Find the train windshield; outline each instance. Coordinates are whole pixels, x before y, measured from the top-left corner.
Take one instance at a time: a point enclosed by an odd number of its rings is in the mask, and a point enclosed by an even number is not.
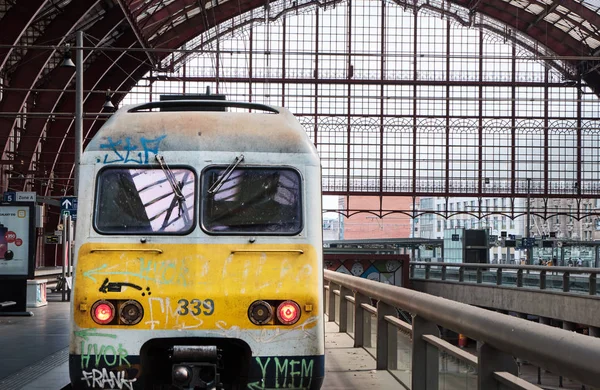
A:
[[[144,168],[140,169],[114,168],[109,168],[102,171],[98,174],[94,224],[96,230],[101,233],[112,234],[155,234],[168,233],[185,234],[194,228],[195,176],[193,170],[176,168],[167,170]]]
[[[238,167],[228,174],[227,167],[207,168],[203,173],[202,198],[202,226],[208,233],[223,234],[297,234],[302,230],[301,196],[301,179],[299,173],[295,170],[287,168],[260,168]]]

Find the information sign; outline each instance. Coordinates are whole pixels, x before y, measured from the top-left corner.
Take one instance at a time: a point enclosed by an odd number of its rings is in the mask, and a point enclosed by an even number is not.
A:
[[[24,276],[33,277],[33,249],[35,218],[33,205],[29,204],[7,203],[0,204],[0,276],[5,275]]]
[[[20,202],[31,202],[35,203],[36,201],[36,193],[34,192],[16,192],[15,196],[15,201]]]
[[[521,246],[524,248],[532,248],[535,244],[535,238],[529,237],[531,238],[522,238],[522,241]]]
[[[45,244],[61,244],[62,242],[62,235],[50,234],[46,234],[45,237]]]
[[[15,202],[16,200],[16,192],[12,192],[12,191],[10,192],[4,192],[3,197],[3,201],[6,202]]]
[[[60,202],[61,208],[61,214],[67,214],[71,215],[72,220],[76,220],[77,212],[77,208],[78,202],[77,197],[62,197]]]

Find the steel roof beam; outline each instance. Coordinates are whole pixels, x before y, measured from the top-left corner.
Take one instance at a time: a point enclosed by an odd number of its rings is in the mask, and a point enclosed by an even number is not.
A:
[[[151,47],[144,36],[130,10],[123,2],[123,0],[116,0],[129,24],[137,39],[141,48],[146,49]],[[153,53],[149,51],[146,51],[146,54],[152,66],[155,67],[157,63],[157,61]]]
[[[190,6],[195,4],[197,0],[180,0],[171,3],[165,6],[149,16],[143,20],[140,24],[142,25],[142,29],[145,30],[147,25],[153,26],[157,23],[161,25],[161,26],[169,22],[171,17],[188,10]]]
[[[17,112],[21,111],[30,93],[30,89],[34,88],[48,62],[55,52],[55,50],[34,51],[29,50],[16,69],[10,76],[10,87],[20,88],[24,90],[14,91],[0,102],[0,112]],[[57,45],[61,45],[65,39],[82,19],[100,0],[87,0],[89,1],[78,0],[70,3],[65,9],[61,16],[54,19],[47,27],[43,35],[39,36],[34,44],[44,44],[53,43]],[[8,137],[15,124],[16,118],[4,118],[0,120],[0,127],[9,131],[3,131],[0,135],[0,147],[4,148],[8,141]]]
[[[536,20],[528,26],[525,30],[525,32],[528,32],[530,28],[534,27],[535,26],[540,22],[548,15],[554,11],[558,6],[558,2],[553,2],[551,6],[539,14],[537,16]]]
[[[28,0],[27,3],[21,2],[16,2],[0,20],[2,24],[2,34],[0,34],[0,45],[16,45],[19,41],[27,29],[32,23],[43,8],[47,0]],[[3,70],[7,60],[12,52],[12,48],[5,51],[0,51],[0,71]]]
[[[556,28],[551,24],[543,20],[526,31],[528,27],[534,23],[536,19],[536,15],[528,13],[524,11],[519,13],[519,19],[514,18],[516,8],[506,3],[501,1],[493,2],[479,3],[477,11],[483,14],[491,17],[533,38],[534,40],[547,47],[559,55],[566,56],[585,52],[587,47],[580,41],[573,38],[561,30]],[[465,6],[466,0],[458,0],[458,5]]]
[[[178,25],[159,37],[153,44],[154,47],[163,47],[176,48],[203,32],[235,16],[239,15],[256,8],[264,7],[264,0],[252,0],[242,3],[238,3],[231,0],[216,7],[209,9],[206,15],[204,11],[183,23]],[[169,55],[162,53],[161,59]],[[209,20],[208,24],[205,19]]]
[[[47,77],[48,81],[44,89],[54,89],[51,91],[42,91],[37,93],[37,104],[27,112],[29,113],[60,112],[57,107],[64,95],[65,91],[59,92],[62,89],[66,89],[73,79],[74,73],[72,69],[63,68],[59,66],[53,69]],[[28,119],[27,132],[28,137],[22,139],[17,150],[20,159],[24,160],[24,164],[18,164],[15,168],[16,171],[25,171],[30,165],[37,145],[40,141],[40,137],[45,126],[48,122],[49,118],[40,116]],[[89,29],[88,33],[95,37],[104,37],[98,41],[101,42],[113,32],[120,24],[125,19],[118,8],[114,8],[104,18]],[[89,52],[85,57],[84,62],[92,56],[93,52]]]

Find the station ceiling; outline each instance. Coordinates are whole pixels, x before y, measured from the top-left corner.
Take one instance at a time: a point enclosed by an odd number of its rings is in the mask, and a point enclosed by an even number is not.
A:
[[[94,115],[104,103],[107,90],[118,91],[112,100],[118,102],[148,71],[175,65],[186,58],[185,54],[172,52],[199,35],[224,22],[235,18],[235,25],[243,26],[254,16],[250,11],[276,5],[283,10],[322,5],[324,1],[282,0],[269,4],[269,0],[0,0],[0,78],[1,84],[0,117],[0,144],[3,148],[1,163],[11,169],[11,189],[25,188],[27,174],[39,177],[71,177],[73,154],[65,151],[73,151],[73,113],[75,105],[74,82],[74,69],[60,67],[68,44],[75,47],[75,31],[84,31],[84,138],[93,135],[103,122]],[[600,96],[600,2],[571,0],[449,0],[455,5],[466,8],[472,15],[483,14],[506,25],[505,35],[518,31],[551,51],[576,69],[579,77],[567,82],[575,84],[583,80],[596,94]],[[397,0],[398,5],[428,8],[429,1],[417,1],[406,4]],[[69,193],[68,184],[54,191]],[[25,129],[15,135],[15,127]]]

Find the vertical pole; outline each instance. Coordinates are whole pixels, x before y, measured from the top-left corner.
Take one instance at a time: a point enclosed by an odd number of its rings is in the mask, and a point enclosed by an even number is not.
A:
[[[76,92],[75,123],[75,140],[74,163],[74,196],[78,195],[79,176],[80,166],[80,161],[82,150],[83,122],[82,114],[83,108],[83,37],[83,31],[76,31]]]
[[[530,244],[531,230],[531,217],[530,213],[531,205],[530,206],[531,199],[530,195],[531,190],[530,185],[531,187],[531,179],[527,177],[527,264],[532,266],[533,262],[533,248]]]
[[[75,238],[75,221],[74,223],[73,218],[70,213],[68,217],[68,222],[69,252],[67,274],[68,277],[72,277],[72,272],[74,264],[73,249],[73,245]]]
[[[69,246],[67,226],[68,219],[64,213],[61,217],[62,218],[63,228],[62,232],[63,238],[62,243],[63,241],[62,252],[62,281],[61,286],[62,301],[66,301],[66,268],[68,260],[68,248]]]

